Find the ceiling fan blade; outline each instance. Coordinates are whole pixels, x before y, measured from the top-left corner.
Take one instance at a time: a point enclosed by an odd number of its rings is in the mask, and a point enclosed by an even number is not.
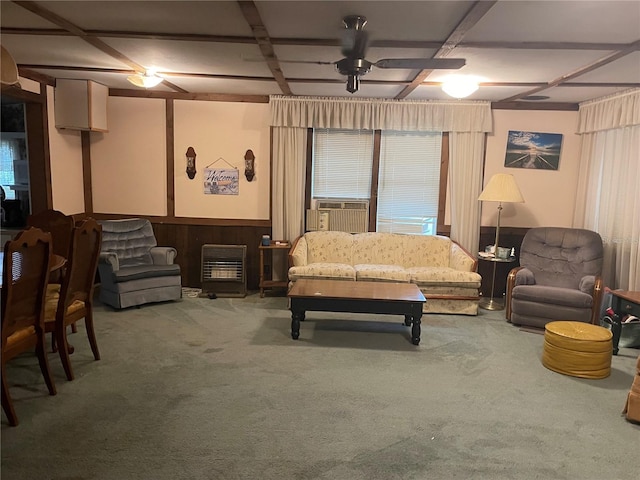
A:
[[[416,69],[430,70],[433,69],[458,69],[464,66],[466,63],[466,59],[444,58],[429,59],[419,58],[399,58],[397,59],[383,59],[379,60],[373,64],[375,67],[382,68],[393,68]]]
[[[288,60],[278,59],[279,64],[280,63],[287,63],[302,64],[306,64],[327,65],[333,65],[337,62],[329,61],[324,61],[302,60]]]

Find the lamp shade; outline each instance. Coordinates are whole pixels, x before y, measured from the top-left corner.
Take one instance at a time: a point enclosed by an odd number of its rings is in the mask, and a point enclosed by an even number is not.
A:
[[[489,182],[484,189],[478,199],[481,201],[489,201],[511,203],[524,203],[524,199],[514,179],[513,175],[509,174],[496,174],[491,177]]]
[[[7,50],[2,46],[0,46],[0,51],[1,67],[0,71],[1,75],[1,83],[4,85],[13,85],[18,84],[19,80],[18,75],[18,69],[15,62],[13,58]]]

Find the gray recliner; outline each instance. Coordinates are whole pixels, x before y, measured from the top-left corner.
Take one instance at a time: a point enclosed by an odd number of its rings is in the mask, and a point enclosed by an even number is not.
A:
[[[102,244],[98,267],[101,284],[99,299],[104,303],[118,309],[149,303],[181,299],[182,287],[180,266],[173,263],[177,252],[173,247],[158,247],[151,223],[147,219],[134,218],[130,219],[101,221],[102,229]]]
[[[590,230],[554,227],[539,227],[530,229],[524,237],[520,254],[520,266],[510,272],[507,281],[506,304],[506,317],[512,324],[539,328],[543,328],[549,322],[559,320],[568,320],[599,324],[598,316],[604,287],[600,276],[603,262],[603,243],[599,234]]]

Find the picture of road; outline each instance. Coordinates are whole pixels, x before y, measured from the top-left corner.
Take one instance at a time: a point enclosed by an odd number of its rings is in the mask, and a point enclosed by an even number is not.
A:
[[[507,143],[505,162],[504,167],[554,170],[558,170],[562,139],[562,134],[543,133],[516,131],[509,131]]]

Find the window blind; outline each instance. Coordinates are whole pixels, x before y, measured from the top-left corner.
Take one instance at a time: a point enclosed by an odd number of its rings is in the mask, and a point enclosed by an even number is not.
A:
[[[373,158],[373,130],[366,130],[314,129],[312,190],[312,198],[340,198],[369,199],[371,187],[371,177]]]
[[[377,213],[377,231],[399,233],[436,234],[439,192],[441,150],[442,136],[440,132],[414,132],[382,131],[381,140],[380,168]]]

